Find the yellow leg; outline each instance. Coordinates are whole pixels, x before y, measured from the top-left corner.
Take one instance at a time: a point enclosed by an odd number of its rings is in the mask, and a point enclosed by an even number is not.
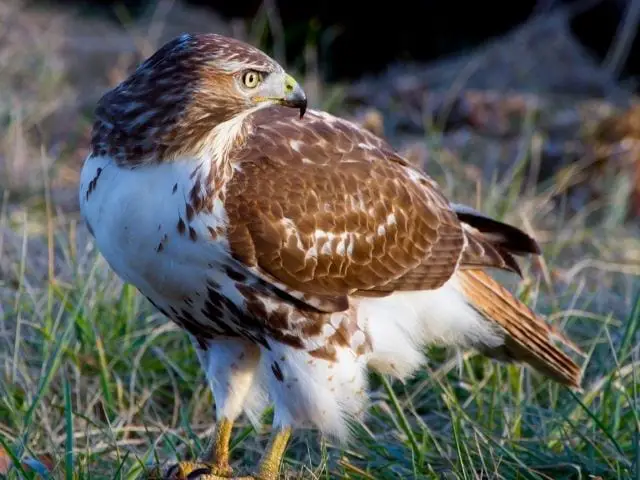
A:
[[[291,427],[286,427],[274,434],[260,464],[259,471],[257,478],[260,480],[278,480],[282,460],[288,443],[291,436]]]
[[[164,480],[180,480],[187,479],[210,480],[220,480],[232,478],[232,469],[229,463],[229,446],[233,425],[233,421],[225,418],[218,423],[213,440],[213,444],[210,449],[210,453],[201,461],[184,461],[176,464],[169,468],[162,478]],[[149,478],[158,478],[154,476]]]
[[[206,458],[212,461],[212,466],[215,467],[213,473],[217,475],[230,477],[232,473],[232,469],[229,463],[230,454],[229,450],[231,435],[233,427],[233,421],[223,417],[220,421],[216,429],[212,448],[210,449],[212,458]]]
[[[251,476],[232,477],[232,470],[229,464],[229,443],[233,422],[223,419],[218,425],[213,442],[211,459],[193,462],[185,461],[172,466],[162,477],[150,476],[147,480],[155,479],[172,480],[278,480],[282,461],[285,452],[291,435],[291,428],[287,427],[276,432],[272,437],[259,466],[257,475]]]

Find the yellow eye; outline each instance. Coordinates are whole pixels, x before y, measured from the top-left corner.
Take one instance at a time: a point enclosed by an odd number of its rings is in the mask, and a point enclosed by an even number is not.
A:
[[[244,73],[242,79],[244,85],[248,88],[255,88],[259,84],[262,79],[262,75],[258,72],[250,70]]]

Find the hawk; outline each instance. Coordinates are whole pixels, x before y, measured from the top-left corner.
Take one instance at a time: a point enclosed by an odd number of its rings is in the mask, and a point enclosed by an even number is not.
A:
[[[177,463],[164,473],[165,478],[216,479],[233,477],[229,462],[229,440],[234,422],[243,412],[255,423],[266,405],[274,405],[274,433],[253,478],[275,480],[293,428],[313,428],[338,440],[348,440],[349,422],[367,408],[367,369],[401,379],[411,376],[425,363],[424,346],[431,344],[473,349],[500,361],[525,363],[562,384],[579,389],[581,370],[553,341],[574,345],[501,286],[488,272],[493,268],[521,274],[516,256],[541,253],[535,240],[520,230],[446,198],[434,180],[401,157],[386,141],[351,122],[322,111],[308,109],[304,90],[274,59],[247,43],[216,34],[186,34],[169,41],[98,102],[90,152],[82,168],[79,191],[82,215],[108,265],[125,281],[135,286],[159,311],[188,332],[215,399],[217,423],[211,454],[201,461]]]

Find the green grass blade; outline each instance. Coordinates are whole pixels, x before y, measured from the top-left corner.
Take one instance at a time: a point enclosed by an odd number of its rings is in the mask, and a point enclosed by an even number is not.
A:
[[[117,410],[114,403],[110,387],[110,377],[108,365],[102,341],[96,333],[95,340],[95,345],[98,356],[100,375],[100,383],[104,398],[104,402],[108,415],[113,415]]]
[[[391,402],[391,405],[397,417],[403,431],[409,440],[413,453],[419,465],[422,466],[424,459],[423,453],[412,429],[396,395],[388,379],[384,375],[380,375],[382,384]]]
[[[65,476],[66,480],[74,480],[74,457],[73,450],[74,446],[73,425],[73,413],[70,387],[68,379],[64,378],[64,401],[65,411],[66,433],[65,456]]]
[[[455,413],[452,408],[451,412],[452,414],[451,423],[452,421],[452,430],[453,442],[455,447],[459,462],[459,466],[462,476],[465,480],[469,480],[469,477],[467,473],[466,460],[468,453],[461,437],[461,432],[462,428],[460,424],[461,422],[460,416]]]
[[[25,478],[30,480],[34,479],[33,474],[27,472],[24,468],[17,455],[13,451],[8,444],[7,444],[2,436],[0,436],[0,445],[11,460],[15,469]]]
[[[62,356],[67,343],[69,341],[70,335],[73,329],[73,322],[69,321],[65,330],[56,343],[51,356],[48,361],[44,376],[41,378],[37,392],[35,397],[25,416],[25,429],[23,433],[22,443],[26,444],[28,440],[33,415],[36,409],[39,405],[62,361]]]
[[[44,374],[40,380],[36,395],[25,415],[24,428],[22,435],[20,452],[28,442],[29,435],[32,424],[32,419],[33,415],[43,398],[55,374],[58,370],[62,362],[63,353],[74,329],[75,322],[75,318],[83,307],[83,301],[87,294],[88,286],[97,266],[95,264],[89,276],[83,292],[72,316],[68,321],[64,331],[55,344],[54,348],[47,362],[47,367]]]
[[[587,414],[593,421],[596,426],[600,429],[611,442],[617,451],[622,455],[624,455],[624,451],[615,438],[607,429],[605,425],[601,421],[580,399],[573,391],[569,391],[570,395],[572,395],[574,399],[583,409]]]
[[[112,478],[114,480],[120,480],[122,477],[122,472],[126,462],[131,452],[127,451],[124,455],[119,461],[118,467]]]
[[[619,362],[625,362],[630,353],[636,334],[640,328],[640,292],[636,295],[634,307],[626,324],[627,325],[620,345],[618,357]]]
[[[629,356],[633,345],[633,341],[640,327],[640,292],[636,295],[634,307],[628,320],[627,324],[619,350],[618,357],[618,361],[620,365],[623,365]],[[621,427],[623,395],[617,395],[614,404],[612,434],[616,436]]]

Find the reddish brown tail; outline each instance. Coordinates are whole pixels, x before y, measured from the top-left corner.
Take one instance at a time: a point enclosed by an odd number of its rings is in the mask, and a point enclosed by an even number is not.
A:
[[[485,353],[500,359],[529,363],[535,369],[559,382],[580,390],[581,376],[581,369],[571,358],[552,343],[553,339],[580,353],[580,349],[562,334],[554,329],[489,275],[481,270],[460,270],[457,275],[459,279],[461,289],[470,304],[488,320],[497,324],[505,330],[507,335],[504,345],[498,351]]]

